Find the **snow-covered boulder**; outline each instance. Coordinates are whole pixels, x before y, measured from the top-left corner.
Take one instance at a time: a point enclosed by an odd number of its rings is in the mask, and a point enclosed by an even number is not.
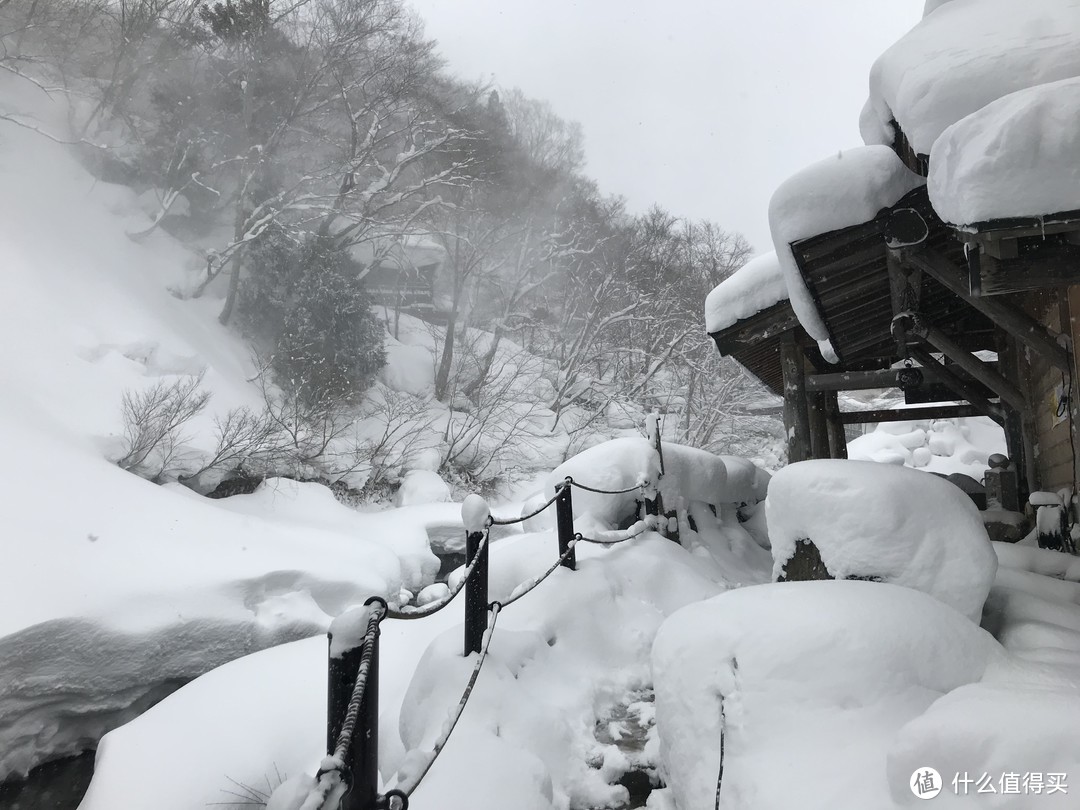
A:
[[[946,475],[958,473],[980,480],[985,473],[990,455],[1007,453],[1005,436],[1001,427],[987,417],[967,417],[958,419],[920,420],[880,423],[874,431],[855,438],[848,445],[848,459],[904,465]]]
[[[395,493],[393,501],[397,507],[421,504],[447,502],[452,500],[452,494],[449,486],[437,473],[427,470],[411,470],[404,476],[398,489]]]
[[[720,756],[721,728],[725,734],[721,806],[770,810],[892,807],[884,761],[895,732],[946,692],[979,679],[1003,653],[993,638],[954,610],[921,592],[884,584],[853,581],[767,584],[733,590],[675,612],[660,628],[651,651],[662,766],[679,810],[714,807]]]
[[[873,578],[929,593],[978,623],[997,568],[997,560],[976,507],[957,486],[938,477],[903,467],[859,461],[817,460],[790,465],[773,476],[765,506],[774,561],[774,577],[781,575],[800,541],[808,539],[819,549],[822,562],[834,578]]]
[[[415,395],[421,395],[431,393],[434,387],[434,364],[432,354],[426,347],[417,345],[405,345],[387,337],[385,348],[386,354],[386,363],[379,371],[379,380],[392,390]]]

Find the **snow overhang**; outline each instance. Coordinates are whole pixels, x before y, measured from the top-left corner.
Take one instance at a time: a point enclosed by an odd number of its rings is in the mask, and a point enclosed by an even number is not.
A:
[[[928,3],[925,18],[877,59],[870,73],[870,99],[859,125],[867,144],[892,145],[898,134],[892,123],[896,121],[911,149],[918,155],[932,155],[936,139],[951,125],[1007,94],[1045,83],[1080,76],[1080,0],[953,0],[943,3]]]
[[[705,304],[705,320],[707,333],[722,331],[743,319],[748,318],[788,298],[788,294],[783,272],[775,250],[754,258],[723,281],[708,294]]]
[[[773,242],[784,276],[789,298],[801,325],[813,339],[823,343],[831,338],[817,303],[807,285],[792,249],[793,242],[872,221],[880,211],[893,205],[904,195],[923,184],[922,178],[908,170],[893,151],[885,146],[864,146],[845,151],[810,166],[788,179],[776,190],[770,202],[769,217]],[[879,247],[884,254],[883,241]]]

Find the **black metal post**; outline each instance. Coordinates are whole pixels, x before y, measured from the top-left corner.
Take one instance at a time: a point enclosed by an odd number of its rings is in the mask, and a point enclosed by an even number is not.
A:
[[[484,634],[487,628],[488,584],[488,543],[484,543],[471,578],[466,582],[465,603],[464,651],[465,656],[481,650]],[[481,531],[467,533],[466,552],[467,560],[473,560],[488,532],[486,527]]]
[[[364,692],[350,746],[345,755],[345,778],[350,786],[340,805],[341,810],[374,810],[378,794],[378,731],[379,633],[377,629],[371,640],[372,650]],[[336,657],[330,655],[328,670],[328,702],[327,753],[334,754],[355,685],[361,659],[366,645],[362,643]],[[333,638],[331,633],[328,637],[333,650]]]
[[[557,521],[559,556],[567,555],[560,565],[576,571],[576,549],[567,551],[574,536],[573,509],[572,504],[572,487],[569,478],[563,484],[559,485],[555,504]]]

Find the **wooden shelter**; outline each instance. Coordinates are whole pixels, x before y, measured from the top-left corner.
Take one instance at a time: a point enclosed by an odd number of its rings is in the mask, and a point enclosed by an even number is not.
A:
[[[957,232],[938,219],[922,186],[867,222],[796,241],[790,248],[840,363],[824,364],[815,344],[794,321],[790,305],[784,302],[712,335],[721,354],[732,356],[784,398],[790,460],[845,456],[837,426],[858,422],[987,415],[1005,428],[1009,454],[1018,469],[1021,498],[1031,491],[1073,487],[1078,475],[1076,416],[1072,382],[1076,366],[1071,350],[1080,330],[1080,286],[1071,286],[1074,272],[1080,277],[1079,240],[1070,228],[1080,220],[1062,217],[1054,221],[1046,245],[1024,246],[1031,233],[1014,222],[988,223],[977,231]],[[889,387],[901,388],[908,403],[923,406],[895,411],[839,412],[837,391]],[[1011,237],[1021,241],[1012,248],[1006,243]]]

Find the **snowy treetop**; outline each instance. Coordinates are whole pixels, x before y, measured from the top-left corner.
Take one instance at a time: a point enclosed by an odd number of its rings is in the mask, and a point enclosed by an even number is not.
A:
[[[917,154],[932,154],[935,141],[952,124],[1010,93],[1050,82],[1080,76],[1080,0],[952,0],[944,3],[928,2],[923,19],[878,58],[870,73],[870,100],[859,125],[867,144],[888,144],[892,142],[891,120],[897,120]]]
[[[922,179],[908,170],[892,150],[885,146],[863,146],[841,152],[804,169],[787,180],[774,192],[768,211],[773,242],[792,305],[803,327],[815,340],[824,341],[830,337],[803,279],[790,247],[791,243],[827,232],[868,222],[882,209],[893,205],[907,193],[922,184]]]
[[[997,100],[949,127],[936,141],[928,181],[930,199],[941,219],[959,227],[998,218],[1029,217],[1080,209],[1080,130],[1077,126],[1077,113],[1080,109],[1080,76],[1020,90]]]
[[[774,250],[756,257],[723,281],[707,296],[705,306],[706,329],[710,333],[726,329],[738,321],[752,316],[788,298],[788,293],[781,266]]]

